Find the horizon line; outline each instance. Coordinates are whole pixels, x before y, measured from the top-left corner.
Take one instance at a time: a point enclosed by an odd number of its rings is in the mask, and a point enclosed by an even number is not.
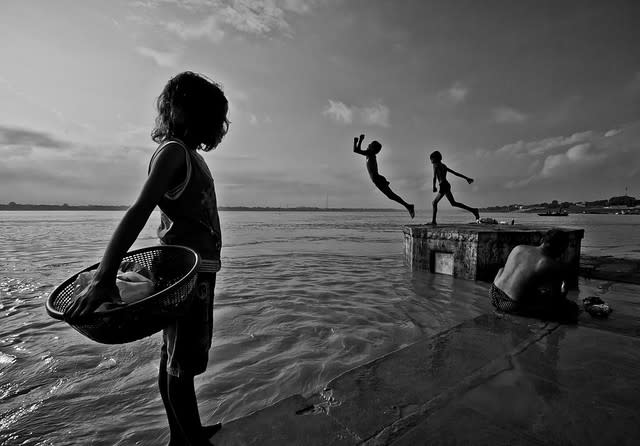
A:
[[[90,210],[89,208],[95,208],[91,210],[127,210],[131,205],[92,204],[73,205],[69,204],[47,204],[17,203],[11,202],[9,203],[0,203],[0,210],[30,210],[21,208],[54,208],[62,210],[72,210],[81,208],[84,210]],[[350,207],[328,207],[306,206],[259,206],[237,205],[218,206],[218,210],[250,209],[249,210],[263,209],[266,210],[316,210],[320,211],[327,210],[364,210],[387,211],[395,211],[404,212],[404,209],[386,208]]]

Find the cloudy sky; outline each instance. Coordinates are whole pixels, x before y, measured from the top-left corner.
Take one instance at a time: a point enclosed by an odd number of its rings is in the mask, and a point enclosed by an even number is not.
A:
[[[640,1],[628,1],[288,0],[55,0],[3,0],[0,30],[0,203],[129,204],[138,194],[154,144],[149,137],[154,118],[154,101],[169,77],[183,70],[199,71],[220,82],[231,102],[231,130],[217,150],[204,155],[214,173],[220,205],[324,206],[327,195],[331,207],[396,207],[370,184],[363,158],[352,153],[352,137],[361,133],[384,144],[378,164],[394,190],[419,207],[430,207],[432,170],[425,160],[432,150],[440,149],[448,166],[477,180],[471,187],[459,179],[452,180],[455,196],[476,206],[558,200],[595,200],[625,193],[640,197]]]

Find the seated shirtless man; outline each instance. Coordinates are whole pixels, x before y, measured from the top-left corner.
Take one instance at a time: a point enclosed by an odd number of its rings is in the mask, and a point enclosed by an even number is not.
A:
[[[397,202],[405,207],[413,219],[415,215],[414,205],[408,203],[390,189],[388,180],[378,172],[378,168],[376,155],[381,151],[382,145],[377,141],[372,141],[368,146],[366,150],[362,150],[361,146],[365,136],[361,134],[359,137],[354,137],[353,151],[366,157],[366,166],[371,179],[376,187],[386,196],[390,199]]]
[[[542,242],[539,246],[517,245],[510,253],[504,267],[499,270],[490,289],[491,302],[497,309],[504,312],[536,317],[540,317],[544,319],[575,320],[578,312],[578,305],[566,299],[567,290],[564,280],[566,276],[566,264],[561,263],[560,258],[568,246],[568,237],[566,232],[556,229],[552,229],[545,234]]]

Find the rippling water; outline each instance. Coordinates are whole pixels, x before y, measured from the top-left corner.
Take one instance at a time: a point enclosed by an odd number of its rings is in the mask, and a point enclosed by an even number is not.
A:
[[[406,345],[421,335],[435,333],[491,309],[485,296],[488,285],[408,270],[403,264],[401,225],[411,222],[404,212],[365,213],[303,212],[221,212],[224,236],[223,265],[216,286],[214,341],[207,372],[195,379],[204,423],[232,420],[295,393],[310,394],[340,373]],[[0,355],[0,444],[48,445],[87,444],[102,445],[160,445],[168,439],[165,415],[155,382],[160,343],[160,335],[125,345],[105,346],[86,339],[64,323],[47,317],[43,304],[52,288],[81,268],[98,260],[123,212],[0,212]],[[495,218],[526,223],[558,224],[586,228],[582,252],[640,258],[640,216],[582,215],[551,219],[524,214],[493,215]],[[154,214],[133,248],[156,244],[155,231],[160,216]],[[441,221],[468,222],[467,214],[441,212]],[[415,221],[427,221],[430,216],[419,214]]]

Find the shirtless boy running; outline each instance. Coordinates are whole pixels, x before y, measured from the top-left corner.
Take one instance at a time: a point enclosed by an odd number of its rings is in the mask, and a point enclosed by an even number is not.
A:
[[[470,207],[455,200],[451,191],[451,186],[446,177],[447,171],[466,180],[470,185],[474,180],[460,173],[454,171],[446,166],[442,161],[442,154],[438,151],[434,151],[430,156],[430,160],[433,165],[433,192],[438,192],[432,203],[433,209],[432,224],[436,225],[436,219],[439,200],[440,201],[445,195],[452,206],[464,209],[472,213],[477,221],[480,218],[478,209]],[[439,189],[436,188],[436,179],[439,184]]]
[[[399,203],[405,207],[413,219],[415,215],[414,205],[406,202],[399,196],[390,189],[388,180],[378,172],[378,168],[376,155],[381,151],[382,147],[378,141],[372,141],[369,145],[366,150],[362,150],[361,147],[365,135],[362,134],[358,137],[354,137],[353,151],[366,157],[366,166],[371,179],[378,189],[390,199]]]

